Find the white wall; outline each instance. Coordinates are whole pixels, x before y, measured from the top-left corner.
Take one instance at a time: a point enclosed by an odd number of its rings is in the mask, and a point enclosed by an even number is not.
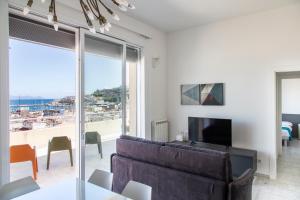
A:
[[[296,5],[227,20],[169,34],[167,44],[168,60],[168,116],[173,140],[179,132],[187,130],[187,116],[226,118],[233,118],[233,146],[254,149],[258,150],[258,159],[262,162],[258,162],[258,172],[276,178],[276,133],[275,71],[285,71],[298,70],[300,65],[300,4]],[[225,106],[180,106],[180,84],[199,83],[213,83],[220,82],[225,83]]]
[[[143,51],[145,67],[143,75],[145,76],[144,79],[145,96],[143,100],[145,103],[144,108],[145,106],[145,134],[148,139],[151,135],[150,127],[151,129],[151,121],[157,119],[166,118],[167,114],[166,99],[167,94],[166,93],[166,34],[150,26],[125,15],[121,13],[118,13],[121,19],[119,22],[111,21],[113,25],[112,29],[107,34],[127,41],[138,45],[143,46]],[[86,27],[86,23],[83,15],[80,10],[73,9],[57,2],[57,14],[60,21],[82,27]],[[33,12],[46,16],[48,12],[47,3],[43,4],[36,2],[32,7]],[[23,0],[9,0],[10,4],[18,7],[23,8],[27,1]],[[160,57],[160,66],[157,68],[152,68],[152,57]],[[145,39],[138,34],[142,34],[151,37],[151,39]]]
[[[282,113],[287,114],[300,114],[300,79],[283,79],[282,82]]]

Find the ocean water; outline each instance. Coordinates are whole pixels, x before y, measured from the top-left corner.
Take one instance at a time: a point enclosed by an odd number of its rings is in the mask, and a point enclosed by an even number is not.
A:
[[[10,110],[14,112],[18,110],[25,110],[34,111],[51,110],[59,110],[63,108],[62,106],[53,106],[47,105],[50,103],[54,101],[56,99],[14,99],[10,100]]]
[[[47,104],[52,102],[56,99],[14,99],[10,100],[10,102],[11,107],[12,106],[25,105],[36,105]]]

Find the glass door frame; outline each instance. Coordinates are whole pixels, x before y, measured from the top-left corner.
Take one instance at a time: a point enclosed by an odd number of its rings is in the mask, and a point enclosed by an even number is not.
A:
[[[136,108],[135,112],[136,118],[136,127],[135,129],[136,133],[136,137],[139,137],[144,138],[145,136],[146,135],[142,134],[142,124],[141,126],[142,121],[141,119],[142,107],[141,103],[142,99],[142,86],[141,82],[142,78],[142,62],[141,58],[143,50],[143,48],[129,43],[126,43],[126,51],[127,53],[127,48],[136,49],[138,54],[137,57],[136,76],[136,81],[135,79],[136,85]],[[126,81],[127,73],[126,75],[127,67],[127,63],[125,59],[125,94],[127,91],[126,85],[127,79]],[[128,112],[126,110],[126,108],[124,112]],[[127,59],[127,55],[124,56],[126,56],[126,60]],[[126,102],[126,106],[127,106],[127,102]],[[127,117],[126,115],[126,119],[127,121]],[[125,102],[126,100],[126,98],[125,97]],[[126,129],[125,132],[126,134]]]
[[[121,101],[122,105],[122,135],[126,134],[126,81],[126,53],[127,47],[134,48],[138,50],[138,59],[139,59],[137,68],[138,72],[136,73],[140,74],[141,62],[142,47],[126,42],[122,40],[118,39],[112,37],[97,33],[95,34],[84,28],[79,28],[78,35],[78,52],[79,58],[78,58],[77,83],[76,97],[77,99],[77,123],[77,129],[79,133],[79,142],[78,146],[80,151],[78,157],[79,165],[79,178],[84,181],[86,177],[85,176],[85,118],[84,114],[85,114],[84,108],[85,76],[84,72],[85,68],[85,38],[88,36],[101,40],[105,40],[122,46],[122,97]],[[141,127],[139,119],[137,122],[137,133],[140,133]],[[141,108],[137,104],[137,119],[140,115]],[[141,95],[141,87],[138,83],[137,92],[138,96]]]
[[[139,98],[136,110],[137,118],[137,129],[138,137],[144,137],[144,101],[144,90],[143,88],[145,83],[143,83],[145,77],[143,68],[144,64],[142,59],[143,51],[143,47],[126,41],[109,36],[97,33],[97,34],[90,33],[87,29],[70,24],[64,23],[60,23],[59,26],[64,29],[69,30],[75,33],[75,43],[76,65],[76,92],[76,129],[75,134],[76,160],[75,164],[76,170],[76,176],[83,180],[85,177],[85,149],[84,126],[84,109],[83,105],[84,99],[84,59],[85,47],[84,45],[85,35],[91,36],[97,38],[106,40],[123,46],[122,59],[122,106],[122,130],[122,134],[126,134],[126,62],[126,48],[128,47],[138,49],[138,58],[137,73],[139,74],[136,81],[138,82],[137,89],[137,98]],[[7,152],[3,156],[4,162],[0,163],[1,172],[6,171],[6,176],[1,177],[3,182],[9,182],[10,174],[9,165],[10,167],[9,158],[9,142],[6,142],[5,146],[1,142],[1,150],[3,149]],[[47,24],[48,22],[46,18],[41,15],[35,14],[29,14],[26,18]],[[8,13],[23,16],[21,11],[10,8],[8,9]],[[0,141],[9,141],[9,131],[5,134],[2,134],[0,138],[5,140]],[[7,94],[7,98],[9,97],[8,92],[8,88],[2,88]],[[8,113],[4,113],[3,115],[7,116],[6,121],[9,123]],[[7,112],[9,109],[9,102],[7,102]],[[6,65],[6,70],[9,70],[9,65]]]
[[[69,24],[63,23],[59,23],[59,28],[73,32],[74,32],[75,36],[75,50],[74,48],[76,62],[76,66],[74,66],[76,71],[76,75],[75,79],[76,85],[75,91],[76,101],[75,100],[76,107],[76,114],[75,118],[76,124],[76,128],[74,133],[75,135],[75,163],[76,177],[78,177],[80,173],[80,145],[79,147],[80,140],[80,136],[78,126],[79,111],[77,109],[79,107],[78,96],[77,98],[78,92],[78,86],[79,78],[78,74],[80,67],[80,56],[79,52],[80,46],[79,39],[79,28],[76,27]],[[6,152],[3,156],[4,162],[0,163],[0,168],[3,172],[5,169],[6,173],[5,176],[1,177],[0,186],[2,181],[4,183],[9,183],[11,178],[10,165],[9,157],[10,157],[9,151],[10,141],[10,133],[9,128],[5,134],[0,134],[0,140],[4,139],[6,144],[4,146],[0,141],[0,148],[4,148]],[[33,20],[37,22],[40,22],[44,24],[48,24],[47,18],[41,15],[37,14],[30,14],[24,17],[23,12],[17,9],[8,7],[8,13],[7,17],[9,18],[9,14],[13,14],[24,18]],[[5,113],[7,126],[9,126],[9,91],[9,87],[5,87],[7,96],[8,102],[6,106],[8,113]],[[9,62],[6,66],[6,70],[7,70],[9,74]],[[8,34],[8,42],[11,37]]]

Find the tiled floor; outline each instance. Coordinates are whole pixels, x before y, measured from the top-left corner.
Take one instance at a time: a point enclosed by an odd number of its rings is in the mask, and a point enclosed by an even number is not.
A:
[[[270,180],[267,178],[262,177],[258,177],[254,180],[253,191],[253,200],[300,200],[300,140],[293,140],[288,147],[283,149],[283,154],[279,157],[278,164],[278,175],[277,180]]]
[[[46,170],[46,163],[47,157],[45,156],[39,157],[38,160],[39,169],[37,182],[41,187],[45,187],[50,186],[62,180],[75,177],[76,175],[76,171],[75,167],[71,167],[70,162],[69,155],[68,151],[59,152],[51,154],[50,170]],[[115,150],[115,140],[111,140],[102,143],[103,153],[103,158],[101,159],[98,153],[97,145],[87,145],[86,150],[86,177],[89,178],[92,173],[95,169],[99,169],[103,170],[110,171],[110,156]],[[32,170],[30,161],[29,162],[21,163],[11,164],[11,180],[16,180],[28,176],[32,176]],[[75,151],[73,154],[75,160]],[[76,166],[76,163],[73,164]]]

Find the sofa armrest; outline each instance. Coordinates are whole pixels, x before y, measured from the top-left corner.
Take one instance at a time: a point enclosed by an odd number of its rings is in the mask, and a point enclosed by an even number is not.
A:
[[[110,160],[110,172],[113,173],[113,169],[112,171],[113,167],[112,161],[113,157],[117,155],[117,153],[113,153],[112,155],[111,153]]]
[[[229,196],[228,200],[251,200],[252,198],[252,184],[254,177],[254,170],[252,169],[248,169],[239,177],[229,184]]]

